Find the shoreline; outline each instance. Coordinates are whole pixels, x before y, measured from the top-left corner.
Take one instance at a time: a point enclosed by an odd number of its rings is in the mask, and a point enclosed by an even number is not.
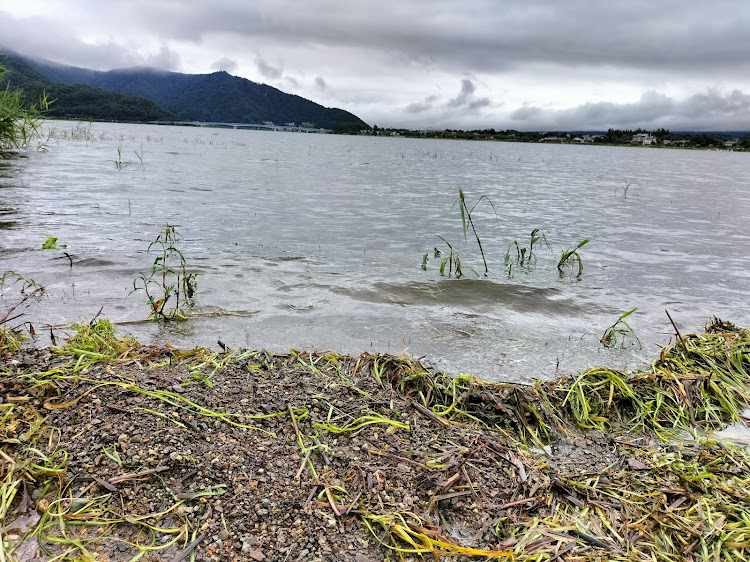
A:
[[[742,419],[741,410],[750,399],[750,331],[717,321],[702,335],[688,334],[660,354],[648,372],[628,373],[600,368],[530,386],[484,382],[469,375],[450,377],[408,358],[380,354],[355,357],[302,352],[179,350],[117,339],[108,320],[78,326],[78,332],[62,347],[28,350],[4,350],[0,363],[2,429],[3,547],[9,560],[68,554],[82,560],[288,560],[352,560],[415,559],[430,553],[441,559],[547,560],[569,555],[581,560],[633,560],[659,549],[667,560],[693,559],[705,551],[723,560],[740,560],[750,552],[750,518],[744,501],[750,494],[750,453],[699,435]],[[693,429],[693,439],[679,439],[679,433]]]

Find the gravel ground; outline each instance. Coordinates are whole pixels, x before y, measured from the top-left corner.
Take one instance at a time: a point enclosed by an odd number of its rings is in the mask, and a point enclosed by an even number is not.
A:
[[[565,483],[593,476],[603,478],[629,466],[634,474],[646,467],[630,446],[612,436],[593,431],[574,437],[554,436],[552,447],[522,447],[508,432],[449,422],[380,381],[362,359],[318,354],[275,355],[264,352],[214,356],[222,368],[195,368],[202,351],[181,358],[171,349],[143,348],[129,360],[94,364],[70,376],[75,360],[44,350],[12,353],[5,358],[0,396],[6,408],[0,432],[5,459],[20,458],[24,445],[31,443],[32,410],[46,416],[38,446],[47,456],[57,449],[68,453],[62,488],[26,480],[2,523],[18,560],[46,560],[70,550],[69,559],[129,560],[142,553],[140,560],[222,560],[292,561],[327,560],[362,562],[419,558],[417,554],[393,550],[414,548],[398,534],[405,526],[433,540],[437,559],[467,559],[478,554],[473,549],[505,553],[518,547],[522,535],[510,529],[533,526],[561,503],[584,510],[588,496]],[[561,560],[606,560],[611,541],[562,525],[542,535],[525,552],[543,549]],[[63,534],[58,525],[48,525],[43,537],[27,535],[46,512],[72,526]],[[33,386],[24,373],[47,372],[46,383]],[[62,536],[86,546],[85,557],[68,543],[53,540]],[[64,369],[67,376],[54,378],[54,368]]]

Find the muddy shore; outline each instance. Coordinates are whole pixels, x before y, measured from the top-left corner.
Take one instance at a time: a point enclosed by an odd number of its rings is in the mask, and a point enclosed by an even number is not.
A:
[[[662,560],[745,560],[750,552],[750,458],[746,450],[702,436],[705,432],[739,420],[750,395],[750,332],[719,321],[704,334],[684,336],[641,374],[598,369],[529,387],[482,382],[469,376],[449,377],[404,357],[365,354],[355,357],[298,352],[283,355],[230,349],[224,353],[146,346],[113,337],[110,326],[94,324],[59,348],[4,350],[0,356],[0,431],[2,560],[335,560],[360,562],[398,559],[631,560]]]

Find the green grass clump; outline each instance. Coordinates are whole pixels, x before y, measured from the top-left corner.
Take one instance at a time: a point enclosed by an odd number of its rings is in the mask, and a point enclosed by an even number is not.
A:
[[[69,354],[101,360],[111,359],[139,345],[137,341],[132,338],[116,338],[114,326],[110,320],[102,318],[93,323],[89,322],[84,319],[79,323],[75,323],[70,326],[76,333],[65,344],[61,352]]]
[[[642,349],[640,340],[631,327],[625,319],[638,309],[634,308],[629,311],[621,315],[614,324],[606,329],[599,341],[606,347],[614,347],[618,345],[624,347],[626,341],[630,338],[634,338]]]

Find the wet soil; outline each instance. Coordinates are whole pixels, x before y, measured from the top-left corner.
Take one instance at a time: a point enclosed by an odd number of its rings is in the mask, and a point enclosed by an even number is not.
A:
[[[294,561],[321,560],[361,562],[419,558],[417,554],[397,551],[415,548],[396,533],[401,523],[440,543],[435,558],[468,559],[473,548],[507,554],[525,540],[518,527],[531,527],[564,504],[580,510],[591,503],[613,512],[624,508],[618,502],[594,497],[569,484],[593,478],[637,477],[649,461],[638,456],[637,440],[598,432],[554,437],[551,447],[521,446],[510,433],[471,424],[451,423],[385,384],[357,358],[311,354],[275,355],[263,352],[236,357],[220,368],[195,370],[196,355],[179,359],[173,350],[150,348],[131,359],[108,364],[95,363],[75,374],[33,387],[21,374],[71,367],[71,358],[43,350],[11,354],[0,371],[17,374],[4,380],[0,392],[3,402],[45,414],[46,455],[57,449],[67,453],[63,492],[54,498],[53,488],[28,482],[4,522],[6,533],[20,543],[14,554],[21,560],[47,560],[70,546],[50,539],[62,535],[51,527],[42,538],[21,539],[45,512],[63,513],[66,523],[85,523],[66,535],[82,542],[96,560],[130,560],[142,551],[135,545],[151,545],[140,560],[221,560]],[[527,553],[543,550],[559,560],[604,560],[618,547],[608,537],[569,526],[551,527],[522,550]],[[29,422],[2,426],[6,457],[14,458],[31,439]]]

